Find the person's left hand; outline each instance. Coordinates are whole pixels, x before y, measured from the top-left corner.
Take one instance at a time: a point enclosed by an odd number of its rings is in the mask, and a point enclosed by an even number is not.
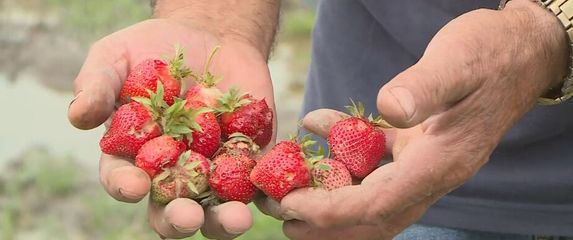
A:
[[[567,40],[558,20],[544,9],[527,0],[512,0],[504,11],[476,10],[458,17],[443,28],[433,39],[419,62],[396,77],[381,89],[378,96],[378,109],[389,123],[401,129],[388,131],[388,145],[394,161],[375,170],[358,185],[344,187],[331,191],[309,188],[295,190],[282,199],[279,207],[273,208],[269,201],[259,201],[257,205],[263,212],[285,219],[283,230],[288,237],[294,239],[390,239],[420,218],[431,204],[472,177],[487,160],[507,130],[534,106],[537,97],[549,88],[557,84],[566,74],[567,54]],[[322,109],[310,113],[303,119],[303,127],[325,138],[331,125],[342,117],[340,112]]]

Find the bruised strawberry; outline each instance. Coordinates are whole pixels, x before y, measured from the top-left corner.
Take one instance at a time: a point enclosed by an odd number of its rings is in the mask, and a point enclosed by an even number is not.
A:
[[[195,115],[194,121],[199,127],[191,133],[190,142],[185,136],[184,140],[190,147],[190,149],[203,155],[207,157],[211,157],[219,148],[221,140],[221,130],[216,116],[214,112],[210,111],[202,111],[202,113]],[[197,101],[187,102],[185,105],[186,112],[191,109],[197,111],[199,111],[207,106],[202,102]]]
[[[222,79],[213,75],[209,72],[209,68],[212,62],[214,56],[221,47],[217,46],[212,50],[205,64],[202,76],[197,76],[193,75],[197,84],[191,87],[185,94],[185,98],[190,102],[198,101],[203,103],[207,106],[214,109],[217,105],[217,99],[219,99],[222,94],[221,90],[215,86],[217,82]]]
[[[339,121],[330,129],[328,137],[328,143],[335,160],[342,162],[353,176],[359,178],[364,178],[374,170],[379,164],[385,153],[385,135],[381,127],[390,127],[379,117],[373,120],[371,115],[368,119],[364,118],[364,107],[362,103],[356,105],[353,101],[353,106],[347,107],[353,116]]]
[[[176,162],[181,153],[185,151],[185,143],[176,140],[170,136],[164,135],[159,137],[152,139],[147,142],[140,148],[138,153],[135,158],[135,165],[145,171],[152,179],[165,168],[172,167]]]
[[[243,95],[240,95],[238,89],[231,89],[230,91],[222,96],[219,101],[220,107],[216,110],[221,113],[221,128],[224,139],[225,138],[234,133],[241,133],[249,137],[262,148],[266,146],[271,141],[273,126],[273,112],[268,106],[265,99],[258,100],[247,94]]]
[[[314,186],[325,189],[329,190],[333,190],[340,187],[352,185],[352,177],[350,173],[346,168],[344,164],[338,161],[330,159],[323,159],[316,162],[313,166],[311,173],[311,175]]]
[[[115,113],[113,117],[109,128],[103,137],[100,141],[100,147],[102,151],[107,154],[131,158],[135,157],[138,151],[144,143],[152,139],[161,135],[161,130],[159,124],[156,123],[153,118],[153,114],[149,112],[147,108],[138,102],[133,102],[121,106]]]
[[[163,84],[165,90],[164,99],[166,103],[170,105],[173,104],[174,98],[180,95],[181,89],[181,81],[191,75],[191,70],[184,66],[184,55],[183,50],[176,46],[176,53],[175,58],[167,63],[165,61],[157,59],[147,59],[135,66],[130,72],[120,92],[120,102],[124,104],[130,101],[134,97],[149,97],[148,91],[156,92],[157,81]]]
[[[137,101],[120,106],[113,116],[110,126],[100,141],[100,147],[103,153],[124,157],[134,158],[144,143],[162,134],[161,126],[157,122],[161,117],[163,109],[166,105],[163,99],[164,90],[162,83],[157,81],[156,92],[149,92],[149,98],[137,97],[133,99]]]
[[[225,144],[222,148],[221,154],[217,155],[213,161],[213,167],[209,179],[209,183],[212,193],[220,200],[224,202],[229,201],[239,201],[248,204],[254,197],[257,189],[250,180],[250,174],[257,161],[252,159],[258,150],[258,146],[247,137],[241,134],[235,134]]]
[[[177,198],[188,198],[195,199],[200,198],[203,193],[207,191],[208,187],[208,180],[210,165],[209,160],[201,154],[189,150],[180,155],[177,162],[174,166],[167,168],[153,179],[150,193],[152,202],[159,204],[166,204]]]
[[[307,152],[307,148],[315,142],[305,137],[300,143],[295,140],[285,141],[280,142],[276,145],[258,161],[256,166],[253,169],[250,176],[251,182],[268,196],[275,200],[279,201],[288,193],[292,190],[298,188],[306,187],[310,186],[310,173],[306,158],[309,154]]]

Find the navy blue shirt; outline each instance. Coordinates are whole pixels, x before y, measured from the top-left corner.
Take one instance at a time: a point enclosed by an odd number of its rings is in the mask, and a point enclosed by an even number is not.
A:
[[[573,236],[573,100],[560,106],[536,106],[506,134],[487,163],[476,176],[432,206],[422,219],[421,223],[465,229],[511,233]],[[417,62],[433,35],[450,20],[466,12],[479,8],[497,8],[498,0],[401,0],[397,1],[377,0],[324,0],[319,3],[316,23],[313,36],[312,62],[305,96],[304,113],[320,108],[330,108],[342,110],[350,98],[365,102],[371,112],[376,112],[376,97],[380,87],[400,72]]]

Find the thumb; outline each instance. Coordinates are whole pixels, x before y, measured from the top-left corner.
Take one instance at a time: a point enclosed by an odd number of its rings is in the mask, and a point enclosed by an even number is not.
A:
[[[377,100],[377,106],[379,111],[389,123],[397,127],[407,128],[417,125],[433,115],[446,110],[462,100],[477,89],[481,83],[472,70],[469,63],[473,60],[465,51],[457,51],[455,46],[449,46],[438,41],[431,44],[420,61],[397,76],[380,89]]]
[[[123,80],[126,78],[129,66],[125,51],[119,47],[108,47],[115,44],[107,44],[100,41],[93,45],[75,81],[75,97],[70,104],[68,111],[68,118],[71,124],[77,128],[82,129],[91,129],[100,125],[110,116],[114,109],[116,99],[119,94]]]

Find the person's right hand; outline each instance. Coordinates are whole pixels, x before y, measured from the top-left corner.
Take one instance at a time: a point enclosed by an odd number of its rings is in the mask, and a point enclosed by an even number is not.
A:
[[[210,51],[218,44],[222,47],[215,57],[210,70],[213,74],[225,77],[218,86],[224,90],[231,86],[236,86],[258,98],[265,98],[270,107],[274,109],[274,104],[271,81],[266,61],[266,55],[246,41],[235,38],[222,39],[207,31],[198,30],[180,19],[154,19],[139,23],[110,35],[100,40],[93,45],[82,68],[75,81],[75,98],[70,105],[68,116],[71,123],[79,129],[91,129],[100,125],[110,118],[116,104],[121,87],[131,68],[147,58],[159,58],[165,54],[172,54],[176,43],[185,48],[186,61],[193,71],[200,74]],[[245,204],[238,202],[228,202],[215,207],[204,209],[194,201],[189,199],[177,199],[165,206],[149,205],[149,221],[152,228],[160,235],[167,238],[182,238],[192,235],[199,229],[208,238],[231,239],[248,230],[252,224],[252,217],[250,211]],[[150,178],[145,172],[133,165],[133,160],[109,155],[102,153],[100,160],[100,179],[106,191],[114,198],[120,201],[134,203],[144,198],[150,189]]]

